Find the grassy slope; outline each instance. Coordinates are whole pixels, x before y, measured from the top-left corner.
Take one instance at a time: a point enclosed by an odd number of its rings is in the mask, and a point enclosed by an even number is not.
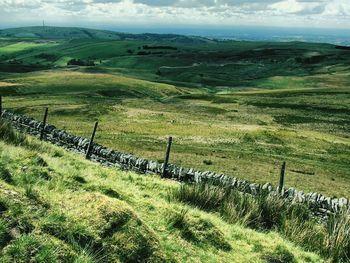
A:
[[[8,62],[14,59],[22,61],[22,65],[39,65],[49,67],[66,66],[67,61],[74,58],[95,60],[97,66],[95,70],[127,73],[139,77],[165,82],[185,83],[189,85],[216,86],[230,86],[242,88],[253,87],[272,76],[303,76],[316,74],[320,71],[332,72],[332,66],[339,64],[348,64],[350,57],[348,51],[335,49],[334,45],[322,44],[294,43],[236,42],[196,43],[196,45],[151,39],[145,40],[122,41],[97,39],[84,39],[39,41],[27,39],[8,39],[3,41],[0,51],[0,61]],[[154,46],[167,45],[178,49],[172,50],[160,48],[154,49],[143,49],[145,45]],[[138,52],[145,52],[149,55],[138,55]]]
[[[231,225],[222,220],[218,215],[204,212],[169,199],[169,192],[178,187],[178,183],[162,180],[152,176],[140,176],[130,172],[123,172],[110,168],[104,168],[89,162],[80,157],[44,143],[40,143],[35,139],[28,139],[22,147],[0,142],[1,165],[0,194],[0,205],[2,217],[0,221],[0,258],[3,263],[21,259],[25,261],[34,256],[38,262],[54,262],[59,259],[68,262],[107,262],[113,259],[122,262],[134,262],[146,260],[153,262],[164,260],[176,262],[266,262],[262,258],[286,259],[295,262],[323,262],[319,257],[311,253],[304,252],[275,233],[260,233],[246,229],[238,225]],[[176,212],[187,209],[192,236],[182,235],[180,231],[170,224],[169,220]]]
[[[36,38],[40,39],[44,38],[45,39],[49,38],[53,39],[74,38],[85,38],[116,39],[120,39],[116,33],[108,31],[88,29],[78,28],[53,27],[48,27],[42,28],[44,27],[36,27],[17,28],[0,30],[0,36],[23,38]]]
[[[163,53],[143,56],[135,55],[146,45],[158,45],[159,41],[120,41],[97,39],[52,40],[44,43],[36,40],[7,38],[0,41],[0,61],[6,70],[37,70],[36,67],[55,68],[50,70],[23,74],[19,73],[0,73],[1,94],[14,96],[5,98],[5,107],[38,118],[42,117],[42,107],[50,105],[50,122],[75,134],[89,136],[93,120],[100,120],[100,129],[97,135],[98,142],[123,151],[154,159],[162,159],[166,137],[172,135],[176,138],[171,159],[176,164],[220,172],[263,183],[268,182],[277,183],[280,164],[286,159],[288,167],[286,184],[307,191],[317,191],[330,195],[350,197],[349,153],[350,149],[348,114],[350,77],[348,64],[350,52],[336,49],[329,44],[241,42],[203,43],[194,45],[182,43],[166,43],[179,50],[156,49],[151,51]],[[66,68],[66,62],[73,58],[94,59],[98,66],[91,68]],[[9,61],[15,59],[20,60],[23,64],[10,66]],[[43,58],[40,54],[53,55]],[[203,64],[194,66],[198,62]]]
[[[170,34],[133,34],[117,32],[105,30],[90,29],[86,28],[68,27],[32,26],[34,27],[27,27],[13,28],[0,30],[0,37],[8,38],[12,38],[41,39],[87,39],[110,40],[155,40],[159,41],[165,40],[175,42],[198,43],[207,42],[211,42],[205,38],[197,37],[185,36]]]
[[[175,86],[142,81],[118,75],[85,73],[64,71],[55,71],[12,76],[5,81],[13,85],[3,90],[18,96],[4,98],[4,107],[41,119],[44,106],[50,105],[49,122],[76,134],[88,137],[94,120],[100,120],[100,127],[95,140],[100,143],[122,151],[157,160],[163,158],[166,136],[173,135],[175,139],[171,161],[178,164],[205,170],[220,172],[263,183],[268,182],[277,183],[280,165],[283,160],[287,160],[288,166],[286,184],[307,191],[317,191],[330,195],[349,197],[350,176],[348,167],[349,161],[349,125],[347,121],[349,98],[349,90],[345,87],[337,87],[333,84],[328,88],[320,89],[298,88],[269,91],[256,91],[207,95],[203,90],[179,88]],[[206,159],[213,163],[209,166],[203,163]],[[340,82],[342,76],[331,75]],[[324,81],[329,81],[328,76],[324,76]],[[345,81],[349,76],[343,76]],[[251,165],[253,159],[256,165]]]

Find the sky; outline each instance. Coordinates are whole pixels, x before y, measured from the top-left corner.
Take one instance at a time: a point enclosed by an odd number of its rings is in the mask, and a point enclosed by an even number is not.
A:
[[[152,26],[162,27],[173,26],[183,27],[190,26],[218,26],[222,27],[239,26],[267,26],[309,28],[325,28],[350,29],[350,0],[78,0],[74,1],[70,0],[0,0],[0,28],[30,25],[40,25],[44,19],[47,25],[78,26],[111,28],[125,26],[143,27]]]

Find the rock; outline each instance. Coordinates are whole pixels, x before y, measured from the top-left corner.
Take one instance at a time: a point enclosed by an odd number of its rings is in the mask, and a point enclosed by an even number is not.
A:
[[[294,198],[295,194],[295,189],[294,188],[290,188],[287,190],[287,194],[288,198],[292,198],[290,199]]]
[[[21,236],[21,232],[19,228],[15,227],[13,228],[11,228],[9,232],[10,236],[14,239],[15,239]]]

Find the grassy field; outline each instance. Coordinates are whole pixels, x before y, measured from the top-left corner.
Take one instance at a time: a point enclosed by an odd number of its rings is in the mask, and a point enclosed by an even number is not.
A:
[[[258,231],[247,228],[239,221],[230,223],[218,214],[191,206],[177,200],[172,194],[180,189],[179,183],[160,179],[155,176],[141,176],[131,172],[123,172],[110,168],[104,168],[85,160],[80,156],[66,152],[59,148],[40,142],[36,139],[15,135],[1,126],[0,141],[0,210],[1,214],[0,225],[0,262],[7,262],[184,262],[326,262],[330,261],[310,252],[306,252],[290,242],[282,235],[273,230],[265,231]]]
[[[163,158],[167,136],[175,138],[170,162],[180,165],[219,172],[262,183],[269,182],[277,184],[281,162],[287,160],[287,172],[286,185],[306,191],[317,191],[331,196],[350,197],[350,141],[349,137],[350,73],[350,52],[327,44],[244,42],[202,42],[194,44],[178,39],[165,41],[89,39],[52,39],[46,40],[15,38],[0,39],[0,90],[4,97],[4,107],[41,120],[44,107],[49,106],[49,122],[78,135],[89,136],[95,120],[101,121],[96,138],[97,142],[125,152],[130,152],[143,157],[158,160]],[[95,62],[95,67],[67,66],[67,62],[72,59]]]

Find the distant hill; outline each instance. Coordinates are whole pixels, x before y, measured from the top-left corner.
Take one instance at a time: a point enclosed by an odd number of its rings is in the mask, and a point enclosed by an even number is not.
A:
[[[199,43],[210,42],[211,40],[205,38],[192,36],[188,36],[169,34],[155,34],[151,33],[139,34],[132,34],[103,30],[89,29],[85,28],[65,27],[47,27],[37,26],[35,27],[27,27],[15,28],[0,30],[0,37],[22,38],[39,39],[99,39],[122,40],[141,40],[160,41],[164,41],[182,43]]]

